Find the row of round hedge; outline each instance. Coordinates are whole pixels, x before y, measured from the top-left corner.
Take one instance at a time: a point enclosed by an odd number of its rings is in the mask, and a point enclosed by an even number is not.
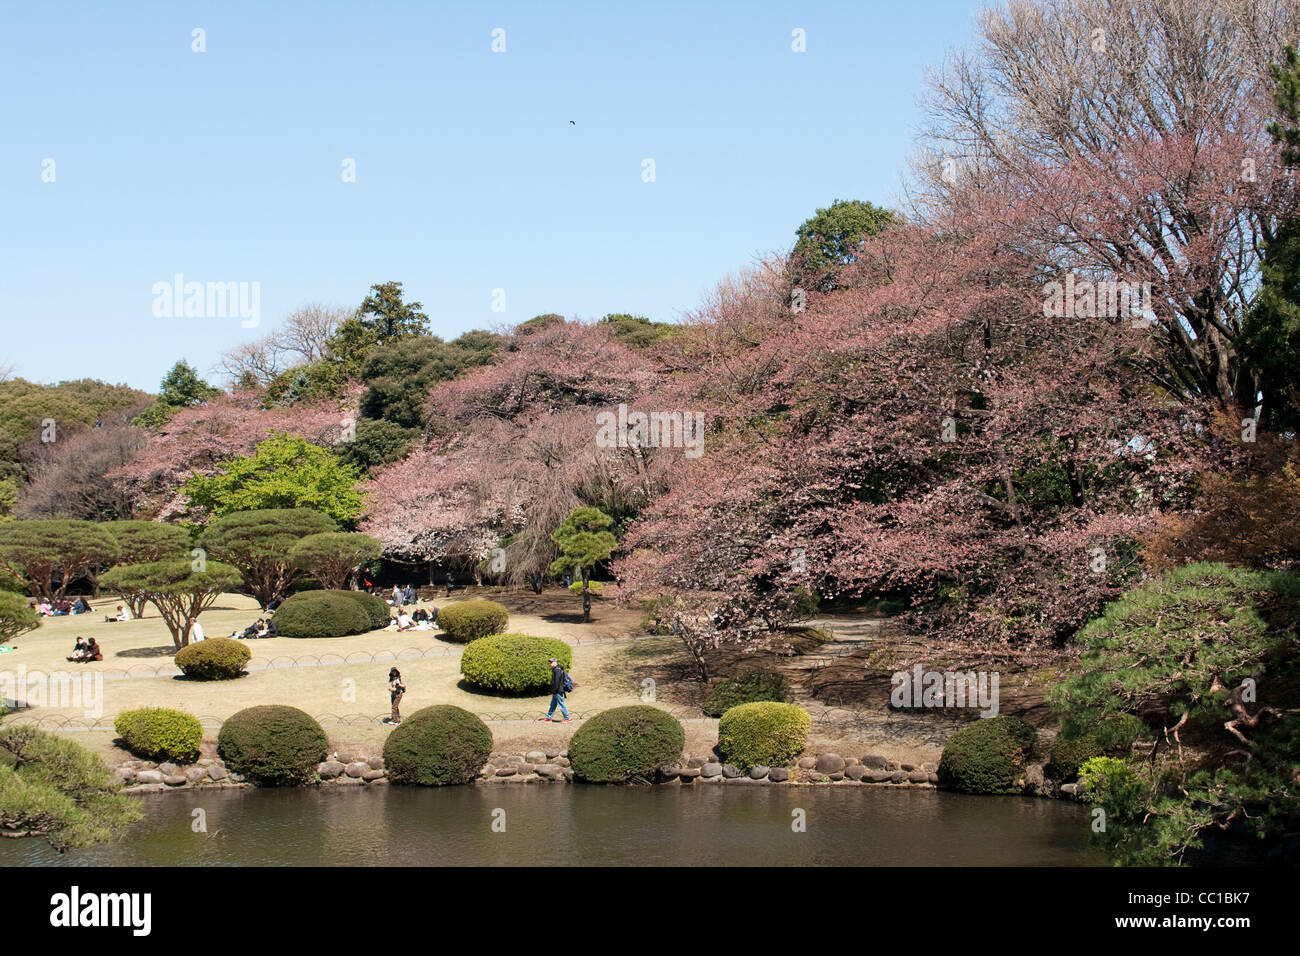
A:
[[[302,710],[284,705],[259,705],[239,711],[223,723],[218,735],[218,751],[229,769],[266,786],[296,785],[311,782],[328,749],[327,735],[316,720]],[[569,757],[575,777],[588,782],[613,783],[652,778],[659,767],[681,756],[686,733],[675,717],[645,704],[605,710],[586,721],[569,742]],[[390,733],[382,750],[389,780],[398,783],[438,786],[466,783],[477,776],[490,755],[493,742],[491,731],[479,717],[454,705],[436,705],[418,710]],[[760,703],[743,705],[728,712],[728,728],[718,743],[725,759],[744,765],[785,763],[804,748],[808,726],[807,712],[787,704]],[[194,716],[160,707],[121,713],[114,725],[128,749],[140,756],[186,762],[196,757],[203,730]],[[763,734],[770,734],[772,749],[763,749]]]

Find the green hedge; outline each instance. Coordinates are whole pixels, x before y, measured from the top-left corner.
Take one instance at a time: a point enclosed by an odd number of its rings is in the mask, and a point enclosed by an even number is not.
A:
[[[251,658],[251,652],[246,644],[232,638],[211,638],[182,648],[174,655],[174,662],[188,678],[199,680],[228,680],[242,676],[244,667]]]
[[[1064,727],[1053,740],[1046,775],[1061,783],[1075,780],[1081,766],[1091,758],[1100,756],[1121,757],[1129,753],[1135,740],[1148,735],[1149,731],[1141,719],[1133,715],[1124,714],[1108,717],[1096,726],[1081,732],[1072,732]]]
[[[197,759],[204,729],[196,717],[185,712],[164,708],[143,708],[121,712],[114,721],[114,729],[133,755],[151,760],[166,760],[187,763]]]
[[[763,670],[751,670],[739,674],[718,684],[709,694],[703,706],[704,713],[712,717],[719,717],[731,708],[745,703],[760,702],[786,702],[789,694],[788,683],[785,677],[778,672]]]
[[[388,778],[392,783],[432,786],[463,784],[476,778],[490,756],[493,740],[491,732],[484,722],[472,713],[453,705],[434,705],[415,712],[390,733],[384,745],[383,755]]]
[[[460,671],[468,682],[485,689],[510,693],[536,692],[548,689],[551,679],[550,657],[555,656],[567,672],[572,662],[572,651],[569,645],[557,639],[518,634],[502,634],[476,639],[468,644],[461,658]]]
[[[941,784],[967,793],[1003,793],[1013,791],[1016,780],[1021,776],[1037,737],[1033,727],[1020,717],[998,716],[977,720],[959,730],[950,738],[943,751],[938,770]]]
[[[388,617],[386,604],[383,624],[377,623],[377,615],[357,598],[359,592],[323,590],[300,592],[287,599],[275,612],[274,620],[280,636],[295,638],[316,638],[333,637],[364,633],[387,625]]]
[[[361,591],[345,590],[326,592],[333,594],[345,595],[356,602],[368,617],[371,631],[386,628],[393,619],[390,609],[390,605],[382,597]]]
[[[778,702],[752,702],[738,705],[727,710],[719,721],[719,737],[718,748],[724,759],[745,770],[755,766],[786,766],[806,747],[811,722],[809,713],[796,705]]]
[[[685,742],[685,733],[680,723],[664,711],[645,705],[631,705],[603,711],[585,721],[569,742],[569,758],[576,778],[589,782],[606,783],[625,782],[634,778],[648,779],[664,764],[680,758]]]
[[[259,705],[239,711],[224,722],[218,736],[219,753],[230,770],[267,785],[296,785],[315,780],[316,767],[326,756],[328,742],[324,730],[310,715],[296,708],[283,705]]]
[[[484,600],[469,600],[446,605],[438,611],[438,624],[451,640],[465,643],[505,631],[509,616],[507,609],[498,603]]]

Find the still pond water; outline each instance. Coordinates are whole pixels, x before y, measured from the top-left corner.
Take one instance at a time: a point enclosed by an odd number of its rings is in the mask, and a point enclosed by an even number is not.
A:
[[[929,791],[873,787],[712,786],[635,788],[510,784],[439,789],[384,787],[165,793],[140,798],[146,815],[113,844],[58,854],[36,839],[0,840],[0,866],[26,865],[303,866],[541,865],[766,865],[1024,866],[1105,865],[1104,858],[1088,844],[1088,809],[1075,803],[1016,797],[975,797]],[[801,809],[805,832],[791,829]],[[205,818],[207,833],[194,831],[200,816]]]

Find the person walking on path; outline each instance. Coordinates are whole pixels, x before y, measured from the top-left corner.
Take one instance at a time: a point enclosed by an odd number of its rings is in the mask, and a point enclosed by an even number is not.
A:
[[[546,717],[540,718],[541,721],[554,721],[553,715],[558,705],[563,717],[563,721],[568,722],[571,718],[566,706],[564,698],[566,693],[567,675],[556,658],[552,657],[549,661],[551,668],[550,690],[552,695],[549,709]]]
[[[398,669],[394,667],[390,668],[388,685],[390,693],[391,705],[391,717],[383,722],[395,725],[402,723],[399,708],[400,701],[406,689]]]

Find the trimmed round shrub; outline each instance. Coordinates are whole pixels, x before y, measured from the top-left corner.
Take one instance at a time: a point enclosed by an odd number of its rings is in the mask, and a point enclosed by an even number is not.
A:
[[[1149,733],[1143,721],[1134,715],[1122,714],[1108,717],[1094,727],[1084,731],[1072,733],[1065,727],[1058,733],[1052,744],[1049,763],[1045,770],[1048,776],[1060,783],[1075,781],[1082,764],[1097,756],[1123,757],[1128,754],[1135,740]]]
[[[239,711],[224,722],[218,736],[219,753],[229,769],[266,785],[278,786],[303,784],[314,780],[317,765],[324,759],[328,746],[326,734],[316,720],[300,709],[284,705],[259,705]]]
[[[786,766],[806,747],[811,722],[809,712],[795,705],[779,702],[752,702],[738,705],[727,710],[719,721],[719,751],[725,760],[745,770],[755,766]]]
[[[681,758],[686,735],[680,723],[666,712],[647,705],[632,705],[606,710],[587,720],[569,742],[569,759],[576,778],[589,782],[602,783],[622,783],[634,778],[650,778],[662,764]]]
[[[1036,730],[1022,718],[1009,715],[979,719],[957,731],[949,740],[942,753],[938,770],[941,784],[963,792],[988,794],[1012,792],[1036,741]]]
[[[489,758],[493,742],[491,731],[481,719],[464,709],[450,705],[434,705],[415,712],[390,733],[384,745],[383,755],[388,778],[392,783],[437,786],[463,784],[475,779]]]
[[[555,656],[566,671],[571,667],[572,653],[570,646],[561,640],[520,634],[501,634],[477,639],[469,643],[461,658],[460,671],[467,681],[485,689],[510,693],[534,692],[547,689],[551,679],[550,657]]]
[[[712,689],[703,706],[704,713],[711,717],[719,717],[731,708],[746,703],[766,701],[773,702],[786,702],[788,697],[788,683],[785,677],[777,672],[765,670],[750,670],[723,681]]]
[[[244,667],[251,658],[251,652],[246,644],[231,638],[211,638],[182,648],[174,655],[174,662],[186,677],[197,680],[227,680],[237,678],[243,674]]]
[[[372,614],[353,595],[357,592],[341,591],[308,591],[295,594],[286,600],[275,612],[274,619],[280,636],[295,638],[316,638],[333,637],[364,633],[374,629]],[[387,612],[384,623],[378,626],[387,626]]]
[[[390,612],[390,606],[382,597],[362,591],[340,590],[326,593],[345,595],[357,603],[368,617],[371,631],[386,628],[393,618]]]
[[[509,616],[507,609],[498,603],[484,600],[468,600],[447,605],[438,611],[438,623],[450,639],[458,642],[467,643],[477,639],[505,632]]]
[[[203,729],[197,718],[188,713],[166,708],[143,708],[121,712],[114,721],[114,729],[132,754],[145,759],[161,761],[167,760],[188,764],[198,757]]]

